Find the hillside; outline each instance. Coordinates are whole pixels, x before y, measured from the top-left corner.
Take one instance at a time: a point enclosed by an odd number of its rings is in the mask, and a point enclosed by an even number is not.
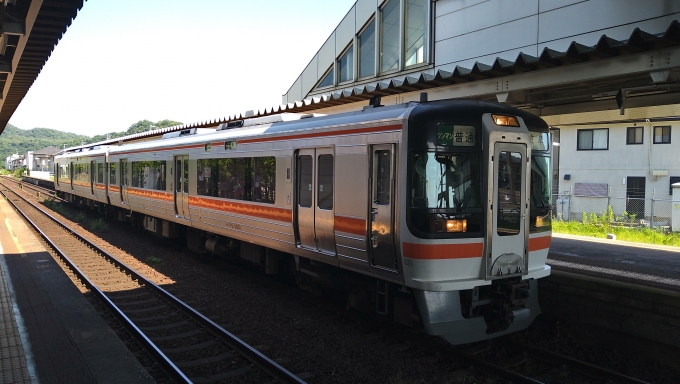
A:
[[[12,125],[8,124],[0,137],[0,158],[3,165],[5,159],[13,153],[26,154],[27,151],[35,151],[51,145],[62,149],[65,143],[66,147],[80,144],[81,140],[91,140],[92,138],[82,135],[54,130],[46,128],[35,128],[28,130],[22,130]]]
[[[13,153],[25,154],[29,151],[35,151],[51,145],[60,148],[79,145],[83,143],[87,144],[102,141],[107,138],[107,134],[92,137],[65,132],[47,128],[35,128],[28,130],[24,130],[8,124],[3,132],[0,136],[0,164],[4,165],[4,160]],[[155,123],[148,120],[142,120],[133,124],[125,131],[108,133],[110,138],[115,138],[137,133],[148,131],[152,129],[161,128],[177,125],[181,125],[183,123],[165,119]]]

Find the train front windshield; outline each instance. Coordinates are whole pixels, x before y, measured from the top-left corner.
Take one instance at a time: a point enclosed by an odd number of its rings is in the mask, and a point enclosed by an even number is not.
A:
[[[481,232],[482,210],[480,172],[480,154],[474,152],[452,153],[424,152],[412,152],[410,162],[413,166],[411,173],[410,220],[414,229],[425,234],[477,233]]]
[[[551,200],[551,184],[552,179],[550,161],[551,160],[550,153],[551,137],[549,132],[531,132],[532,138],[532,146],[530,204],[530,229],[531,233],[547,231],[551,230],[552,203]]]

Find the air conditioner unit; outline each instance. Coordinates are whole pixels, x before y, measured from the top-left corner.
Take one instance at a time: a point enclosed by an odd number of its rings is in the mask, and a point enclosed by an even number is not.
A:
[[[668,170],[652,170],[652,175],[656,177],[663,176],[668,176]]]

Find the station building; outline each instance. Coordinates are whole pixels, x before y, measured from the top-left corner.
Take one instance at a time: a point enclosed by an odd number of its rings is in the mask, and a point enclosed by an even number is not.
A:
[[[421,92],[427,92],[428,99],[468,98],[506,103],[539,115],[553,127],[553,187],[555,212],[573,217],[586,211],[601,212],[611,205],[616,215],[631,211],[639,219],[665,222],[670,218],[672,185],[680,179],[680,1],[662,0],[358,0],[284,95],[281,107],[246,113],[252,116],[283,112],[335,113],[362,109],[371,97],[381,94],[381,104],[386,105],[419,100]]]

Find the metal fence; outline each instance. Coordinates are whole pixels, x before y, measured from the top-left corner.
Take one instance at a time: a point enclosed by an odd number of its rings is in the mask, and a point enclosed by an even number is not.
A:
[[[598,220],[606,220],[616,225],[627,226],[644,226],[663,229],[670,228],[671,224],[672,204],[671,196],[662,199],[654,197],[650,198],[633,198],[608,195],[600,197],[582,196],[576,196],[569,194],[553,194],[552,199],[553,218],[560,220],[580,222]]]

